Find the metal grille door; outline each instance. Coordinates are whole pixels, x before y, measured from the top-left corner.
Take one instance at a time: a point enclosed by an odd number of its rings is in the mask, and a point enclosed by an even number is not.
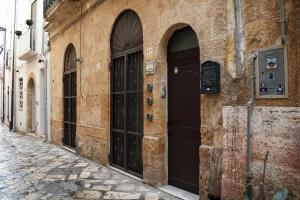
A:
[[[140,51],[135,53],[126,55],[115,59],[113,62],[112,77],[112,143],[113,163],[127,171],[139,174],[142,174],[142,151],[143,125],[143,93],[142,52]]]
[[[112,37],[112,53],[111,86],[111,161],[113,165],[137,176],[141,176],[143,171],[142,154],[143,124],[143,64],[142,31],[140,20],[134,12],[128,11],[123,14],[118,20],[115,26]]]
[[[71,45],[70,45],[67,50],[65,60],[64,84],[64,137],[63,141],[65,145],[71,148],[76,148],[76,109],[77,83],[76,85],[77,80],[76,75],[77,75],[76,70],[76,57],[75,48]]]

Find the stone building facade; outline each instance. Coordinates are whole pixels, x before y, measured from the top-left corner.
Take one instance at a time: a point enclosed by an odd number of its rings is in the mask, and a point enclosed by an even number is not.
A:
[[[237,194],[226,188],[228,169],[222,161],[227,133],[224,124],[223,106],[246,106],[249,93],[249,56],[257,49],[280,45],[280,25],[279,21],[280,5],[278,1],[256,0],[194,0],[186,1],[180,0],[154,1],[138,0],[98,0],[76,1],[63,0],[55,2],[49,6],[46,2],[45,19],[50,23],[44,28],[50,33],[51,49],[51,129],[52,141],[56,144],[67,146],[82,155],[105,165],[109,164],[142,178],[144,182],[158,186],[168,184],[199,194],[200,199],[215,198],[232,199],[241,199],[242,191]],[[288,84],[289,93],[288,98],[264,99],[255,99],[255,105],[272,109],[275,105],[297,110],[300,104],[300,62],[299,15],[300,3],[296,0],[285,0],[287,42]],[[200,64],[213,60],[221,65],[221,92],[217,94],[201,94],[200,87],[192,88],[198,80],[200,85]],[[294,132],[299,132],[299,119],[292,122]],[[299,188],[291,188],[294,200],[299,196]],[[296,171],[299,177],[299,165],[293,165],[288,169]],[[270,177],[270,181],[275,181],[286,184],[287,180],[277,180],[277,177]],[[124,81],[126,88],[118,88],[119,81]],[[186,71],[182,66],[199,66]],[[176,132],[183,132],[190,140],[180,136]],[[186,76],[180,80],[181,71]],[[124,65],[126,72],[119,67]],[[229,108],[225,113],[231,115]],[[299,151],[299,145],[293,149]],[[280,147],[274,144],[272,148]]]

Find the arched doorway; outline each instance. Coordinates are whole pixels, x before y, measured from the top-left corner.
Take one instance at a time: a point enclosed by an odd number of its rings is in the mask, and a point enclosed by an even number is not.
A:
[[[111,38],[111,53],[112,57],[111,78],[111,165],[138,176],[142,176],[143,169],[142,156],[143,122],[143,33],[141,21],[136,13],[130,10],[120,15],[114,26]]]
[[[167,57],[168,67],[168,184],[197,194],[199,193],[199,169],[200,123],[200,56],[198,41],[196,35],[190,26],[182,29],[175,31],[169,41],[168,46],[168,53]]]
[[[35,91],[35,84],[33,78],[30,78],[27,87],[27,132],[34,133],[36,132],[36,107],[35,100],[36,102]]]
[[[63,139],[64,145],[70,148],[75,149],[76,147],[76,104],[77,88],[77,84],[76,61],[76,52],[74,47],[71,43],[67,48],[65,56],[64,67],[64,137]]]

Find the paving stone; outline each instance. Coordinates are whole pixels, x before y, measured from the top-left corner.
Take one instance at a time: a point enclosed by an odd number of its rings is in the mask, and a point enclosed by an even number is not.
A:
[[[114,179],[123,179],[124,177],[124,176],[116,174],[114,174],[114,176],[113,174],[111,178]]]
[[[38,180],[43,179],[46,175],[46,173],[32,173],[34,174],[30,175],[34,180]]]
[[[23,198],[20,200],[37,200],[41,198],[42,196],[42,194],[40,193],[31,193],[27,195]]]
[[[92,172],[98,172],[99,171],[99,167],[97,166],[91,166],[91,165],[83,169],[83,171]]]
[[[132,200],[139,199],[141,195],[141,193],[135,193],[119,192],[110,191],[106,193],[105,194],[103,198],[104,199],[120,199],[125,200],[129,199]]]
[[[65,175],[55,175],[49,174],[51,175],[47,175],[46,178],[48,179],[52,179],[65,180]]]
[[[101,180],[91,180],[87,179],[83,181],[94,184],[100,184],[104,182]]]
[[[87,189],[91,188],[92,185],[90,183],[86,183],[85,182],[84,187]]]
[[[159,193],[148,193],[146,194],[145,195],[144,200],[159,200],[160,198],[160,197]]]
[[[120,184],[120,181],[116,180],[106,180],[102,183],[109,185],[113,185]]]
[[[102,195],[102,193],[98,191],[96,191],[82,190],[84,191],[80,191],[77,193],[77,197],[81,199],[99,199]]]
[[[79,178],[84,179],[88,178],[91,174],[91,172],[82,172],[79,177]]]
[[[117,187],[116,190],[119,191],[134,191],[135,187],[135,184],[131,184],[127,183],[129,184],[123,184]]]
[[[76,174],[72,174],[70,175],[69,176],[69,180],[73,180],[77,179],[78,175]]]
[[[73,166],[75,167],[85,167],[89,164],[87,163],[79,163],[75,165]]]
[[[72,167],[72,164],[64,164],[66,165],[62,165],[57,168],[68,168]]]
[[[125,179],[120,179],[122,180],[118,180],[120,184],[127,183],[131,182],[130,181]]]
[[[98,179],[107,179],[111,177],[111,174],[109,173],[95,173],[91,176],[93,176],[93,178]]]
[[[112,188],[112,186],[108,185],[95,185],[97,186],[94,186],[90,189],[94,190],[105,191],[110,191]]]
[[[137,191],[141,192],[145,192],[150,191],[150,189],[144,186],[138,186],[137,189]]]
[[[108,173],[112,172],[108,169],[103,167],[100,169],[101,173]]]

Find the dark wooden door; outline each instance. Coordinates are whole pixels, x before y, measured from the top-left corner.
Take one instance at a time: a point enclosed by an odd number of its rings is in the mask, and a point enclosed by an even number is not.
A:
[[[67,50],[65,58],[64,84],[64,135],[63,142],[65,146],[75,149],[76,147],[76,107],[77,87],[77,83],[76,62],[76,54],[75,49],[73,45],[70,45]]]
[[[170,185],[198,194],[199,192],[199,161],[200,131],[200,72],[199,49],[195,48],[196,49],[187,50],[170,54],[168,56],[168,170],[168,180]]]

